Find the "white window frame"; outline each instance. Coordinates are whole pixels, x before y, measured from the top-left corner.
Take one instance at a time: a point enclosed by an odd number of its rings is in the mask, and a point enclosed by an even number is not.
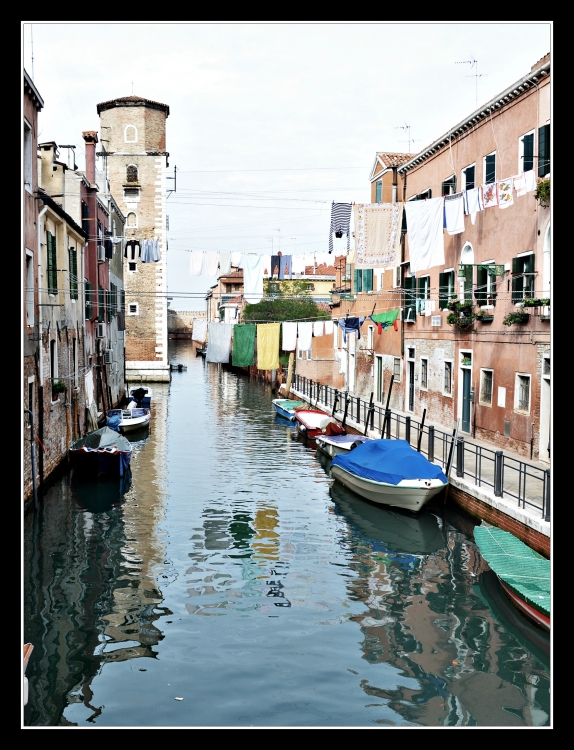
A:
[[[466,170],[471,169],[469,168],[474,168],[474,187],[477,187],[477,178],[476,161],[464,167],[461,171],[461,182],[460,187],[461,191],[467,190],[466,183]]]
[[[130,315],[139,315],[139,303],[137,302],[131,302],[133,303],[128,303],[127,308],[127,314]],[[136,308],[132,311],[132,307]]]
[[[393,368],[394,382],[400,383],[402,380],[402,359],[399,357],[393,357]],[[398,364],[398,372],[399,370],[398,378],[396,373],[397,369],[397,362]]]
[[[454,361],[451,359],[445,359],[443,363],[444,364],[442,376],[442,395],[446,397],[453,398],[454,386]],[[450,379],[450,391],[447,392],[444,387],[445,383],[446,368],[447,364],[450,365],[451,374]]]
[[[24,117],[24,142],[23,146],[24,156],[24,186],[27,191],[32,194],[33,192],[32,184],[33,172],[33,160],[34,156],[32,152],[33,141],[32,134],[32,127]]]
[[[124,142],[127,143],[137,143],[138,141],[138,131],[136,126],[131,124],[127,124],[124,129]],[[129,129],[133,129],[135,133],[135,139],[128,139],[128,131]]]
[[[528,373],[517,372],[515,375],[514,402],[514,411],[521,414],[530,414],[532,397],[532,376]],[[519,378],[528,378],[528,409],[520,408],[520,382]]]
[[[536,141],[536,129],[533,129],[521,135],[518,139],[518,175],[525,171],[523,166],[524,146],[523,140],[526,136],[531,135],[533,136],[533,164],[532,169],[535,169],[536,165],[536,158],[534,158],[534,154],[537,146]]]
[[[421,357],[421,367],[420,386],[420,390],[427,391],[429,390],[428,386],[429,372],[429,359],[426,355],[425,357]],[[423,385],[423,362],[426,363],[426,384]]]
[[[495,169],[494,182],[496,182],[497,176],[497,171],[498,163],[497,154],[496,150],[495,150],[483,156],[483,186],[487,184],[493,184],[486,182],[486,157],[495,155]],[[476,178],[476,169],[475,171],[475,180]]]
[[[490,368],[480,368],[480,377],[479,388],[478,401],[480,405],[485,407],[492,408],[493,404],[494,392],[494,370]],[[492,374],[491,387],[490,402],[484,401],[483,398],[483,384],[485,379],[484,374],[488,372]]]

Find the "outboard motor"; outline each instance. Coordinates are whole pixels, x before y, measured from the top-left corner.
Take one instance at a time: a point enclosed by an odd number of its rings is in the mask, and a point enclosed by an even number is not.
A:
[[[140,387],[132,392],[132,397],[136,402],[137,407],[140,408],[142,407],[142,401],[146,394],[146,389]]]

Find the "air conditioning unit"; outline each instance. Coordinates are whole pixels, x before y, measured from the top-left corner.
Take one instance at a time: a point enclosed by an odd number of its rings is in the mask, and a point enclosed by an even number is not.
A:
[[[96,338],[105,338],[106,336],[106,324],[102,322],[98,322],[96,325]]]
[[[98,262],[103,262],[106,260],[105,249],[104,245],[98,245],[97,248],[97,258]]]
[[[107,364],[112,364],[113,362],[113,356],[114,352],[113,349],[106,349],[104,353],[104,363]]]

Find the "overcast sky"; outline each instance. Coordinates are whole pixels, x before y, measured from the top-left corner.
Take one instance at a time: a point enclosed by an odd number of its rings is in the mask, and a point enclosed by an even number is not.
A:
[[[82,130],[99,129],[96,103],[132,94],[168,104],[167,137],[170,168],[177,165],[177,191],[166,201],[169,218],[168,287],[174,309],[205,309],[204,294],[216,279],[189,276],[189,250],[267,252],[300,253],[327,252],[331,201],[369,202],[369,176],[377,150],[408,152],[409,124],[412,152],[419,151],[469,114],[479,106],[523,76],[551,49],[551,23],[328,23],[312,24],[52,23],[40,22],[22,25],[23,62],[46,104],[39,117],[39,140],[77,145],[76,162],[84,169]],[[345,238],[335,241],[335,249],[346,246]]]

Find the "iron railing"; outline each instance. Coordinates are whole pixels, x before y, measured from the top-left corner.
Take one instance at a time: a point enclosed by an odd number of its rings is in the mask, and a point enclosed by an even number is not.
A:
[[[406,440],[432,461],[447,466],[454,434],[446,433],[413,417],[394,412],[365,399],[320,383],[295,373],[293,389],[313,406],[321,407],[341,420],[352,421],[362,426],[368,425],[369,430],[378,432],[381,437]],[[477,486],[490,488],[497,497],[511,498],[517,501],[518,507],[540,510],[544,521],[550,521],[550,471],[506,455],[500,450],[495,450],[473,443],[463,437],[457,437],[452,468],[457,477],[469,480]]]

